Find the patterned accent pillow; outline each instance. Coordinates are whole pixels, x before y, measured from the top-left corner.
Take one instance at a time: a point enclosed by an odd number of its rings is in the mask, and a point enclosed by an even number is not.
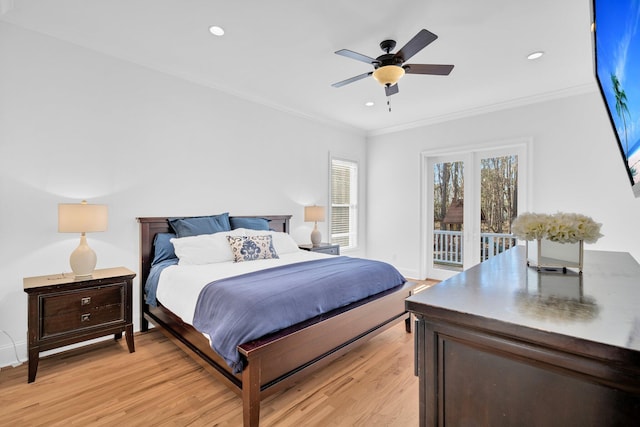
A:
[[[271,235],[262,235],[258,236],[227,236],[227,240],[229,241],[234,258],[234,262],[239,262],[263,259],[275,259],[279,258],[273,246]]]

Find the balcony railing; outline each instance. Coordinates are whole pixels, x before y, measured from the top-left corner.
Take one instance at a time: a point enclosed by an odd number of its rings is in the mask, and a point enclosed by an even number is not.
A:
[[[462,266],[464,261],[463,256],[463,231],[434,230],[434,246],[433,259],[434,263],[452,266]],[[516,239],[511,234],[501,233],[481,233],[480,246],[481,261],[484,261],[507,250],[516,245]]]

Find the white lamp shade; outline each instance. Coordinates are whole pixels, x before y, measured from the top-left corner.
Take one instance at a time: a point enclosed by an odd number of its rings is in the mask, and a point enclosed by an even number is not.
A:
[[[315,222],[319,221],[321,222],[325,220],[325,210],[323,206],[317,206],[306,206],[304,212],[304,220],[307,222]]]
[[[58,209],[58,231],[64,233],[71,232],[75,233],[98,232],[106,231],[108,223],[108,210],[106,205],[98,205],[88,204],[84,200],[81,204],[59,204]]]

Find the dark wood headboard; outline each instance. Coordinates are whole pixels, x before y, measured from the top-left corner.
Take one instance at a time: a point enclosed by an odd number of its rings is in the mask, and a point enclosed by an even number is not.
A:
[[[140,270],[139,270],[142,293],[144,293],[144,285],[149,274],[154,254],[154,246],[153,248],[154,239],[157,233],[163,233],[172,232],[168,222],[168,218],[176,218],[174,217],[141,217],[137,219],[140,224]],[[269,220],[269,227],[276,231],[290,233],[289,222],[292,215],[243,215],[243,217],[265,218]]]

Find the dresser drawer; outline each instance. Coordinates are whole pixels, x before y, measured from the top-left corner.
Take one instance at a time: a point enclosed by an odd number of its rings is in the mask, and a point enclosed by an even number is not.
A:
[[[126,283],[122,283],[55,294],[44,295],[40,297],[41,318],[40,339],[54,335],[89,328],[107,323],[125,320],[124,292]]]

